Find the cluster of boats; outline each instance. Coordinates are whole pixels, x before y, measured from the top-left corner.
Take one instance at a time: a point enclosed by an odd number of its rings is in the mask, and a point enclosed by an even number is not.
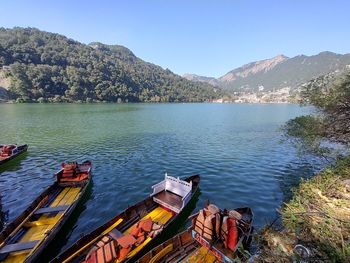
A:
[[[199,191],[200,175],[194,175],[184,179],[175,178],[166,174],[164,180],[152,186],[152,193],[143,200],[129,207],[104,224],[88,234],[83,236],[70,247],[51,260],[51,262],[85,262],[89,263],[116,262],[212,262],[240,262],[242,249],[247,249],[251,239],[253,214],[250,208],[240,208],[232,210],[220,209],[213,204],[208,204],[196,214],[190,216],[192,223],[188,229],[164,241],[167,234],[178,230],[178,222]],[[55,174],[56,181],[36,198],[26,210],[10,223],[6,225],[0,235],[0,262],[41,262],[48,246],[55,238],[82,199],[91,181],[91,173],[92,165],[91,161],[63,163],[60,171]],[[28,149],[26,145],[11,147],[11,151],[6,150],[6,157],[11,159]],[[10,149],[0,144],[0,156],[4,149]]]

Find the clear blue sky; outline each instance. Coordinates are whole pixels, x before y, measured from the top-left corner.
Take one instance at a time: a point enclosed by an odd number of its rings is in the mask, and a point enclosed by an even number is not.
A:
[[[178,74],[189,73],[218,77],[232,69],[252,61],[272,57],[278,54],[293,56],[300,54],[313,55],[325,50],[341,53],[350,53],[350,1],[346,0],[285,0],[267,1],[233,0],[229,1],[213,0],[168,0],[118,1],[60,0],[56,1],[44,0],[2,0],[0,7],[0,27],[36,27],[43,30],[59,33],[84,43],[97,41],[109,44],[121,44],[131,49],[136,55],[145,60],[170,69]]]

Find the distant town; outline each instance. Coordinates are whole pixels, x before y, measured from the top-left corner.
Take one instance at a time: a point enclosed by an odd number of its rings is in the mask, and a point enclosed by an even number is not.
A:
[[[232,96],[220,98],[212,101],[214,103],[292,103],[297,101],[298,93],[294,90],[292,95],[290,88],[283,88],[276,91],[264,91],[262,86],[260,87],[258,92],[234,92]]]

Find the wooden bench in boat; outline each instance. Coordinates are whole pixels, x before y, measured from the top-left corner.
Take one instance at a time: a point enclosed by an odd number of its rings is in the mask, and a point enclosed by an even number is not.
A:
[[[165,179],[161,182],[153,186],[152,185],[153,191],[152,195],[154,202],[155,202],[171,210],[176,213],[179,213],[183,209],[190,199],[192,195],[192,181],[188,183],[188,182],[169,176],[165,173]]]
[[[163,190],[165,191],[160,192],[153,196],[154,200],[158,201],[156,202],[161,204],[164,203],[168,204],[173,207],[174,207],[179,210],[180,210],[183,204],[183,202],[182,197],[173,193],[169,191]]]
[[[64,211],[69,208],[70,205],[62,205],[64,206],[49,207],[41,208],[37,210],[36,210],[34,214],[36,215],[40,214],[51,213],[57,212]]]
[[[7,245],[0,249],[0,254],[5,254],[13,252],[20,251],[24,250],[33,249],[39,241],[37,240],[33,240],[35,241],[24,242],[16,243]]]

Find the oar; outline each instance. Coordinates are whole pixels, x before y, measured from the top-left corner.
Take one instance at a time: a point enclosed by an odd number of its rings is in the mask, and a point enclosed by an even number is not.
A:
[[[71,260],[75,257],[81,252],[85,250],[86,248],[90,246],[102,237],[110,232],[120,224],[123,220],[121,217],[119,220],[118,220],[112,225],[104,231],[102,233],[87,244],[81,248],[61,263],[64,263],[69,262]]]

